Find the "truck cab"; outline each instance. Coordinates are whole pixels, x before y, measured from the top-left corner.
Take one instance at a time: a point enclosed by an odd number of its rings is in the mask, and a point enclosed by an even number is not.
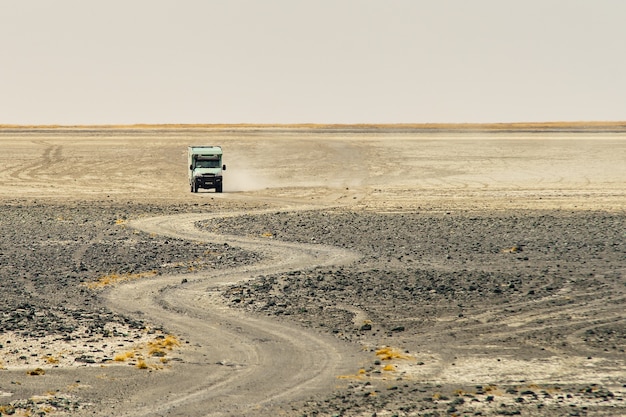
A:
[[[216,192],[221,193],[223,190],[223,172],[227,168],[222,162],[222,150],[220,146],[188,146],[189,183],[191,192],[196,193],[200,188],[209,189],[215,189]]]

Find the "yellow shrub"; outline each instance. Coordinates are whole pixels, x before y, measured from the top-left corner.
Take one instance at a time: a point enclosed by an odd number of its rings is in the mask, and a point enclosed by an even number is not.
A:
[[[128,359],[133,358],[134,358],[135,354],[133,351],[129,351],[124,353],[118,354],[114,356],[114,361],[122,362]]]
[[[44,359],[50,364],[55,364],[59,363],[59,359],[56,358],[52,356],[48,356]]]
[[[156,275],[158,271],[147,271],[149,272],[135,273],[128,273],[120,275],[121,274],[113,273],[103,276],[97,279],[97,281],[86,283],[84,285],[91,289],[101,288],[109,285],[113,285],[122,282],[128,281],[135,280]]]
[[[376,352],[376,356],[378,356],[381,360],[404,359],[408,359],[408,356],[403,354],[396,350],[392,348],[388,347],[383,347],[385,348],[378,349]]]
[[[36,369],[29,371],[25,372],[28,374],[26,375],[34,376],[45,375],[45,370],[44,370],[41,368],[36,368]]]

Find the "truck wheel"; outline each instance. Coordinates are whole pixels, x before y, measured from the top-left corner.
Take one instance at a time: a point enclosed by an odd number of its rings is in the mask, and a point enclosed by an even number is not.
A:
[[[222,193],[223,191],[223,185],[221,184],[216,186],[216,193]]]
[[[195,181],[192,183],[191,190],[193,193],[197,193],[198,191],[198,186],[196,182]]]

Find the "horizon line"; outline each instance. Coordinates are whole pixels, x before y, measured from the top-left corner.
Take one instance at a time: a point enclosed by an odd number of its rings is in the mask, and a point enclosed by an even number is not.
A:
[[[303,128],[314,129],[367,128],[404,129],[408,128],[415,129],[516,129],[526,128],[530,129],[553,128],[626,128],[626,121],[554,121],[552,122],[510,122],[476,123],[144,123],[120,124],[0,124],[0,129],[87,129],[91,128],[106,129],[148,129],[152,128],[169,129],[209,129],[232,128],[289,128],[294,129]]]

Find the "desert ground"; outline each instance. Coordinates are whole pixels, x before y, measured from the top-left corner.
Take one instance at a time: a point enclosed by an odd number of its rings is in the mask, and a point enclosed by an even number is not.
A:
[[[556,125],[447,126],[230,126],[0,127],[0,415],[153,416],[498,416],[626,416],[626,126],[618,124]],[[224,193],[188,191],[186,150],[188,145],[221,145],[224,151]]]

